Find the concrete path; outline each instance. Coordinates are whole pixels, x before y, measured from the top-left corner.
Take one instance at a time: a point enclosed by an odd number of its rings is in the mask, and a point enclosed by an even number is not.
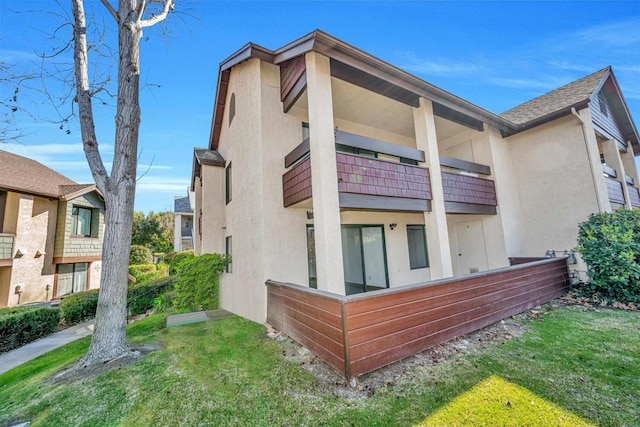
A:
[[[37,357],[50,351],[81,338],[93,334],[94,320],[90,320],[37,340],[19,348],[0,355],[0,374],[4,373]]]
[[[213,310],[186,313],[167,316],[167,327],[177,326],[200,322],[204,322],[210,320],[216,320],[231,316],[233,316],[233,314],[221,309]]]

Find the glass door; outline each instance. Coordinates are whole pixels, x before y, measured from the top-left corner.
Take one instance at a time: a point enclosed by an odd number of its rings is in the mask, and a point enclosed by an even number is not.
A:
[[[317,289],[317,276],[316,263],[315,248],[314,225],[307,225],[307,241],[308,261],[308,265],[309,287]]]
[[[347,295],[369,291],[388,287],[388,280],[384,236],[384,227],[380,225],[342,225],[342,241],[345,287]]]

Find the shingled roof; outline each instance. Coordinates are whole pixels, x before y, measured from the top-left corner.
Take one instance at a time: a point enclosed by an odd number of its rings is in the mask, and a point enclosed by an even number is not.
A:
[[[174,212],[179,213],[192,213],[193,211],[190,205],[190,201],[188,196],[184,196],[186,197],[176,197],[174,201]]]
[[[528,123],[581,104],[586,103],[605,77],[610,73],[611,68],[607,67],[531,100],[500,114],[504,118],[517,125],[524,125]]]
[[[34,160],[8,152],[0,150],[0,189],[53,198],[69,198],[69,196],[82,194],[95,188],[94,184],[79,184],[72,180]]]

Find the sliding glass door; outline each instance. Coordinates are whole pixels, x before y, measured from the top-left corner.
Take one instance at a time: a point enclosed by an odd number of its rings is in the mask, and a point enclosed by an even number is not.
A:
[[[384,236],[384,228],[380,225],[342,225],[342,241],[345,287],[347,295],[369,291],[388,287],[388,282]]]

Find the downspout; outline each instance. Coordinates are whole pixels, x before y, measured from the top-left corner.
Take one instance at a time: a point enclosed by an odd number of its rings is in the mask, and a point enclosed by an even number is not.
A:
[[[596,179],[596,172],[594,169],[592,156],[588,146],[588,141],[586,136],[585,123],[584,121],[576,111],[575,107],[571,107],[571,112],[573,116],[577,119],[581,126],[583,135],[583,139],[585,144],[585,148],[587,153],[589,166],[590,168],[593,186],[599,211],[602,211],[602,203],[598,189]]]

